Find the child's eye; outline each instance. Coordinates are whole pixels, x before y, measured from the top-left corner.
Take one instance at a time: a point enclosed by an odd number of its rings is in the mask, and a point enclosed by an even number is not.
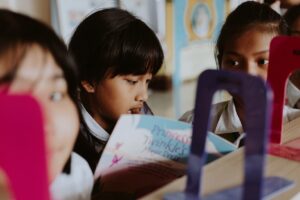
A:
[[[147,79],[146,82],[148,85],[151,81],[151,79]]]
[[[227,66],[234,67],[238,67],[240,63],[236,60],[228,60],[225,62]]]
[[[131,85],[135,85],[138,81],[126,79],[127,82]]]
[[[64,93],[60,92],[52,92],[50,95],[50,100],[54,102],[57,102],[63,99],[65,95]]]
[[[267,65],[269,62],[269,60],[267,59],[259,59],[258,62],[259,65]]]

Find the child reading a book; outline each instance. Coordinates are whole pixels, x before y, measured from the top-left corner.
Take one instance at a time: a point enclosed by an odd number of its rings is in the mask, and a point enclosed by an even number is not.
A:
[[[147,91],[149,82],[161,67],[163,60],[163,52],[160,43],[155,34],[145,23],[128,12],[117,8],[111,8],[98,11],[89,16],[79,24],[70,41],[69,49],[79,67],[80,77],[80,101],[82,118],[81,123],[81,130],[74,149],[87,160],[93,171],[94,171],[101,155],[103,149],[117,121],[122,114],[137,114],[142,113],[151,114],[150,110],[147,106],[146,101],[148,97]]]
[[[0,9],[0,22],[1,26],[0,37],[0,84],[1,92],[9,94],[30,94],[38,101],[42,109],[44,122],[47,153],[49,179],[51,184],[50,189],[52,195],[52,199],[89,199],[90,197],[93,184],[93,175],[86,161],[78,155],[72,152],[74,143],[79,130],[79,122],[75,96],[77,83],[75,69],[72,60],[68,55],[66,46],[49,27],[27,16],[2,9]]]
[[[287,30],[286,24],[279,14],[272,10],[268,5],[250,1],[241,4],[232,12],[228,16],[222,28],[217,41],[215,53],[220,70],[228,70],[247,73],[252,75],[259,76],[265,80],[267,77],[267,73],[269,54],[269,46],[272,38],[278,35],[286,34]],[[238,96],[233,96],[232,100],[219,103],[212,106],[210,131],[215,133],[235,144],[239,146],[243,145],[244,132],[243,128],[245,124],[244,115],[244,102]],[[285,106],[284,113],[284,123],[300,116],[300,111]],[[193,111],[188,111],[179,119],[183,121],[192,122],[193,120]]]

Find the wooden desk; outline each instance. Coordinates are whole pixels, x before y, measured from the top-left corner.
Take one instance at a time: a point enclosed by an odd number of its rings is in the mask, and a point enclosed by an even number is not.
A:
[[[209,164],[204,167],[202,182],[202,194],[206,195],[217,191],[223,189],[237,185],[241,184],[243,181],[243,162],[244,148],[242,148],[221,158]],[[278,157],[268,155],[267,160],[265,172],[265,176],[277,176],[284,177],[291,180],[295,180],[295,186],[287,191],[282,193],[274,198],[272,199],[280,200],[278,199],[285,200],[289,199],[299,192],[300,192],[300,162],[296,162]],[[186,180],[186,176],[182,177],[156,191],[142,198],[142,200],[154,200],[163,199],[164,194],[181,191],[185,190]],[[283,142],[287,142],[295,138],[300,137],[300,117],[287,124],[283,128]]]

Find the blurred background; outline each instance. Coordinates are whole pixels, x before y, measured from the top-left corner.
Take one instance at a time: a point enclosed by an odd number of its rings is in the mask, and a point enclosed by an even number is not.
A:
[[[196,80],[200,73],[207,69],[216,69],[216,64],[214,58],[214,44],[222,24],[228,13],[245,0],[0,0],[0,7],[6,8],[26,14],[42,21],[52,26],[68,45],[69,39],[79,22],[91,13],[97,10],[110,7],[119,7],[128,10],[147,23],[154,31],[161,42],[165,55],[165,60],[164,65],[152,82],[150,86],[149,104],[155,114],[158,115],[176,119],[180,117],[184,112],[193,108],[196,88]],[[224,92],[220,92],[215,95],[214,101],[219,101],[230,97]]]

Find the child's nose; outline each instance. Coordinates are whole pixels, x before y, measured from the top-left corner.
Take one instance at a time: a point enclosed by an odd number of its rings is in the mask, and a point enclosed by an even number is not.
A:
[[[141,87],[137,95],[136,96],[136,101],[147,101],[148,97],[148,87],[146,86],[142,86],[144,87]]]
[[[249,75],[257,76],[258,74],[258,66],[256,66],[254,62],[248,61],[247,63],[246,61],[244,68],[246,73],[251,74]]]
[[[258,66],[253,65],[249,65],[248,67],[248,71],[247,73],[251,75],[260,77],[265,80],[266,80],[266,72],[258,67]]]
[[[256,76],[258,75],[258,71],[255,66],[248,65],[247,69],[247,73],[251,75]]]

